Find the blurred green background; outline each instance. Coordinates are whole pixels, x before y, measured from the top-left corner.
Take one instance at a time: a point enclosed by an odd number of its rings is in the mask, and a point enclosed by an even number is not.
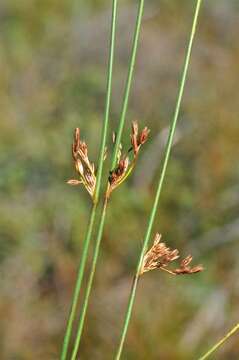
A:
[[[1,30],[0,53],[0,252],[0,358],[4,360],[58,360],[90,207],[89,195],[83,189],[67,186],[65,181],[75,176],[71,158],[71,144],[74,127],[80,126],[84,138],[89,145],[90,159],[96,162],[104,108],[111,2],[103,0],[72,1],[62,0],[0,0],[0,26]],[[194,263],[204,263],[205,272],[191,277],[173,277],[158,271],[147,273],[140,283],[123,358],[129,360],[160,359],[167,360],[195,359],[226,332],[239,318],[238,246],[239,230],[239,174],[238,157],[239,123],[238,119],[239,101],[238,83],[239,77],[238,0],[204,1],[174,146],[153,232],[160,231],[168,245],[178,248],[183,255],[194,254]],[[127,183],[114,192],[109,208],[100,257],[81,348],[81,359],[112,359],[118,340],[132,278],[153,200],[155,187],[159,174],[159,166],[168,126],[174,110],[179,78],[191,25],[195,0],[146,1],[142,32],[123,143],[128,146],[131,120],[138,119],[141,126],[147,125],[151,128],[150,140],[145,146],[135,171]],[[137,1],[120,1],[110,132],[117,127],[135,17]],[[235,336],[212,358],[232,360],[239,357],[239,337]]]

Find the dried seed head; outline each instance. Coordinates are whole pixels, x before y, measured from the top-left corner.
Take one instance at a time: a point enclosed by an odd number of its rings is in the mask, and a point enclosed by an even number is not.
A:
[[[75,180],[73,179],[68,181],[68,184],[73,185],[83,184],[88,192],[93,197],[95,189],[96,181],[95,171],[94,168],[94,164],[91,164],[88,157],[88,153],[87,144],[83,141],[80,140],[80,129],[76,127],[74,134],[74,138],[72,146],[72,155],[75,165],[76,170],[80,176],[80,180]]]
[[[150,249],[145,255],[143,261],[140,273],[141,274],[154,269],[160,269],[166,271],[172,275],[191,274],[202,271],[203,267],[201,265],[190,268],[189,264],[192,260],[192,256],[189,256],[182,260],[179,268],[174,270],[168,269],[168,265],[175,260],[179,258],[179,253],[177,249],[172,250],[165,245],[166,244],[160,242],[162,236],[157,233],[155,237],[153,246]]]
[[[147,141],[149,134],[150,131],[146,126],[142,131],[140,135],[139,142],[140,145],[142,145]]]
[[[166,267],[169,263],[173,261],[179,257],[177,249],[173,250],[169,249],[171,248],[166,247],[165,243],[161,243],[160,241],[161,239],[161,235],[157,233],[154,240],[154,243],[150,250],[145,254],[142,266],[141,273],[141,274],[148,271],[158,268]]]
[[[185,274],[191,274],[195,273],[200,272],[203,270],[203,267],[200,265],[194,267],[190,267],[189,264],[190,264],[192,260],[192,256],[190,255],[189,255],[184,259],[182,260],[180,264],[180,268],[174,270],[174,273],[178,275]]]
[[[145,143],[148,137],[149,130],[145,127],[139,135],[138,128],[138,124],[135,120],[132,124],[131,135],[130,135],[132,147],[127,152],[130,153],[132,149],[134,154],[132,162],[130,162],[128,157],[125,154],[123,157],[121,156],[122,150],[122,146],[120,143],[117,156],[117,164],[116,168],[111,171],[109,177],[109,181],[107,193],[107,197],[109,197],[112,191],[122,183],[126,179],[133,169],[136,163],[137,158],[141,145]],[[115,133],[113,133],[113,142],[115,142]]]
[[[146,127],[144,128],[140,134],[139,135],[138,127],[138,123],[135,121],[133,122],[132,123],[131,141],[133,152],[134,150],[134,154],[136,157],[138,153],[141,146],[142,145],[147,141],[149,133],[149,129]]]
[[[127,157],[122,159],[121,159],[118,164],[118,165],[115,170],[110,173],[109,180],[109,185],[107,193],[108,198],[110,194],[124,179],[124,177],[127,172],[129,165],[129,158]]]
[[[117,175],[121,176],[123,174],[127,171],[129,163],[129,158],[127,157],[125,158],[120,160],[118,166],[118,168],[116,170]]]

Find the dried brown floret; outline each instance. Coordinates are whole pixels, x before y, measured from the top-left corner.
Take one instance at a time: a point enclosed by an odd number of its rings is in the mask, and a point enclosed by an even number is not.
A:
[[[129,175],[135,166],[139,151],[141,146],[147,141],[148,137],[149,131],[146,126],[139,135],[138,129],[138,125],[136,121],[132,123],[131,141],[132,147],[128,151],[128,155],[133,149],[133,159],[130,163],[129,158],[127,155],[121,156],[122,147],[121,143],[119,149],[117,156],[118,163],[115,169],[111,171],[109,177],[109,181],[107,193],[107,197],[109,197],[112,191],[122,183]],[[115,142],[116,135],[113,133],[113,142]]]
[[[109,180],[110,187],[110,191],[113,191],[124,179],[124,177],[127,172],[129,165],[129,158],[127,157],[125,158],[120,160],[118,165],[116,169],[110,173]]]
[[[196,273],[202,271],[203,267],[200,265],[191,268],[189,265],[192,260],[191,254],[181,261],[179,268],[175,269],[168,269],[168,265],[175,260],[179,258],[179,251],[176,249],[173,250],[167,247],[165,243],[160,243],[161,235],[157,233],[155,237],[153,246],[149,250],[145,255],[143,261],[140,273],[141,274],[154,269],[160,269],[165,271],[173,275],[190,274]]]
[[[80,176],[80,180],[74,179],[68,180],[68,184],[72,185],[76,185],[83,184],[93,199],[95,188],[96,182],[96,178],[95,173],[94,164],[90,163],[88,156],[88,151],[87,144],[83,141],[80,140],[80,129],[76,127],[74,135],[74,140],[72,146],[72,155],[75,165],[76,170]]]
[[[141,146],[142,145],[147,141],[150,130],[146,127],[142,130],[140,134],[139,135],[138,127],[138,123],[136,121],[132,122],[132,123],[131,142],[135,157],[138,153]]]
[[[189,255],[184,259],[182,260],[180,264],[180,268],[174,270],[174,272],[176,275],[187,274],[191,274],[195,273],[200,272],[203,270],[203,267],[200,265],[192,267],[189,266],[192,260],[192,256],[190,255]]]

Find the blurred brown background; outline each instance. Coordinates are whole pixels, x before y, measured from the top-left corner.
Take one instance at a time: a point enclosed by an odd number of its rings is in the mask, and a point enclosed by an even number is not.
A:
[[[90,207],[90,200],[84,189],[66,186],[66,180],[74,175],[70,152],[73,128],[80,126],[90,148],[90,158],[96,162],[103,115],[111,6],[111,2],[103,0],[72,1],[62,0],[0,0],[0,114],[0,272],[1,276],[0,297],[0,358],[4,360],[51,360],[58,359]],[[189,277],[172,277],[158,271],[147,273],[140,283],[123,358],[129,360],[176,360],[195,359],[224,334],[239,318],[238,246],[239,232],[239,174],[238,157],[239,123],[238,117],[239,105],[238,79],[239,47],[238,43],[239,5],[237,0],[204,1],[173,150],[163,190],[154,230],[162,233],[165,241],[172,247],[177,247],[183,255],[193,253],[196,263],[203,263],[206,269],[202,274]],[[109,209],[100,258],[81,348],[81,359],[112,359],[120,333],[129,289],[154,196],[154,190],[159,174],[159,165],[169,123],[174,110],[180,74],[191,25],[195,1],[183,0],[146,1],[143,25],[123,144],[128,144],[130,123],[134,119],[151,128],[151,137],[130,180],[114,193]],[[137,1],[120,1],[117,36],[110,132],[116,128],[121,106],[121,97],[126,75]],[[239,359],[239,337],[235,336],[215,355],[215,359]]]

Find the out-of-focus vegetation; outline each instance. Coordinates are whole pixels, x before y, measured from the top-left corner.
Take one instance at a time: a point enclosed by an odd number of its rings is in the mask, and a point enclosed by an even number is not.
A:
[[[67,186],[65,181],[73,175],[70,149],[73,129],[79,125],[89,145],[91,159],[97,159],[100,131],[103,117],[110,9],[110,1],[0,0],[1,39],[0,46],[0,106],[1,110],[0,133],[0,265],[1,283],[0,317],[0,358],[6,360],[58,359],[90,207],[90,199],[82,189]],[[239,141],[239,119],[238,69],[239,57],[238,32],[238,1],[205,1],[202,12],[176,138],[154,230],[161,232],[165,241],[185,255],[191,251],[196,261],[204,263],[205,273],[191,277],[172,277],[156,271],[145,275],[140,284],[123,359],[161,359],[195,359],[238,320],[239,289],[238,285],[239,187],[238,145]],[[130,181],[113,194],[104,235],[102,250],[81,349],[83,359],[111,359],[118,340],[131,281],[153,198],[166,131],[173,112],[181,68],[192,17],[193,1],[156,1],[147,2],[124,141],[127,140],[131,120],[138,119],[141,125],[147,124],[151,129],[151,137]],[[123,0],[120,4],[111,121],[111,132],[116,126],[119,114],[137,2]],[[238,359],[238,337],[234,336],[217,354],[217,359]]]

